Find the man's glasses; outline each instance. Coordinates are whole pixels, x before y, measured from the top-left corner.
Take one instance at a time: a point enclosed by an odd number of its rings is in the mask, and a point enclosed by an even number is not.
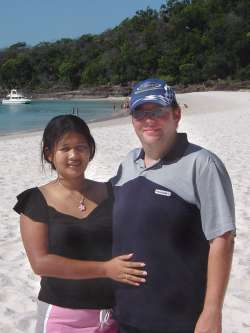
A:
[[[158,118],[159,118],[165,115],[169,112],[169,109],[167,108],[156,108],[158,109],[150,110],[135,110],[129,114],[133,115],[131,116],[137,120],[141,120],[145,118],[145,117]]]

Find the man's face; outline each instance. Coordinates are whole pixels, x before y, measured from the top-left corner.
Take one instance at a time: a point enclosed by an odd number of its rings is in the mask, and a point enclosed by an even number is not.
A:
[[[145,116],[140,119],[136,117],[136,114],[132,115],[132,121],[135,131],[141,142],[143,146],[146,145],[153,145],[158,144],[162,146],[167,143],[172,141],[176,134],[176,130],[181,116],[181,112],[179,107],[175,108],[169,107],[163,107],[157,104],[153,103],[145,103],[134,112],[141,112]],[[156,110],[158,110],[161,109],[160,117]],[[156,111],[155,114],[151,111]]]

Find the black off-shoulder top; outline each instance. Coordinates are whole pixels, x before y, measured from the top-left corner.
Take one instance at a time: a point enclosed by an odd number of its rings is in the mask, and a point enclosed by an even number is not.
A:
[[[17,196],[17,202],[14,209],[17,213],[26,215],[38,223],[45,223],[48,227],[48,249],[50,253],[73,259],[96,261],[105,261],[110,259],[112,255],[112,211],[113,201],[111,184],[107,183],[109,195],[109,197],[102,202],[85,218],[78,218],[60,212],[48,205],[41,191],[37,187],[28,189]],[[41,277],[41,286],[38,299],[47,303],[69,308],[79,309],[83,308],[96,309],[101,309],[113,307],[114,303],[113,285],[111,280],[102,278],[96,279],[73,280],[47,277]]]

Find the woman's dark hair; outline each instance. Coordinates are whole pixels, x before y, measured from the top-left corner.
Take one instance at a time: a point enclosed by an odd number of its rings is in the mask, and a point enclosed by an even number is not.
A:
[[[51,119],[45,128],[41,144],[41,155],[42,165],[46,161],[51,165],[52,169],[56,169],[54,165],[48,158],[48,152],[52,152],[55,146],[62,137],[66,134],[72,132],[77,133],[83,136],[86,140],[89,146],[90,150],[90,160],[92,160],[95,154],[96,146],[94,139],[91,134],[88,126],[83,119],[77,116],[73,115],[60,115]]]

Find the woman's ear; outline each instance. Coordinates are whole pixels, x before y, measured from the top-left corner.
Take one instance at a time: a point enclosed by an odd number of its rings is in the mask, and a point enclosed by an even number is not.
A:
[[[46,158],[49,162],[52,162],[53,160],[53,154],[52,153],[48,148],[47,146],[44,150],[44,154]]]

